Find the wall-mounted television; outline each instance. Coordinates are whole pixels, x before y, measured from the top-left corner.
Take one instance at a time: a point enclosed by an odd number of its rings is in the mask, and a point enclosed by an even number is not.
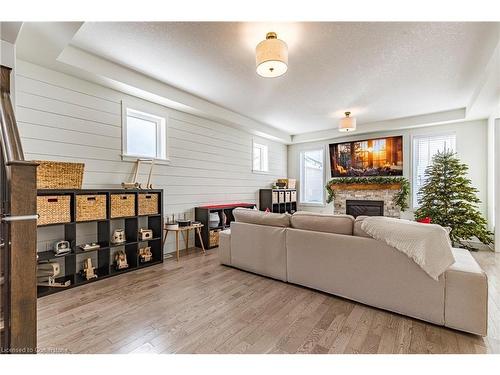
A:
[[[356,177],[379,176],[403,176],[403,136],[395,136],[393,137],[375,138],[366,140],[329,144],[330,153],[331,171],[331,177]]]

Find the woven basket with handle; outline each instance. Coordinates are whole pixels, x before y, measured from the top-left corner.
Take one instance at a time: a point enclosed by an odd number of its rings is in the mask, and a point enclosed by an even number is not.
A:
[[[135,216],[135,194],[111,194],[111,218],[124,217]]]
[[[150,194],[146,193],[138,193],[138,211],[139,211],[138,215],[153,215],[158,213],[158,193],[152,193]]]
[[[37,213],[39,217],[37,221],[37,225],[42,225],[71,222],[71,216],[70,195],[55,195],[53,196],[37,196]]]
[[[102,220],[106,219],[106,195],[100,194],[95,195],[76,195],[76,221],[85,221]]]

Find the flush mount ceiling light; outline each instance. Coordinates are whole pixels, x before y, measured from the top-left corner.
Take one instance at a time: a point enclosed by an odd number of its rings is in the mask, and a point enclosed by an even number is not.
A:
[[[261,41],[256,48],[256,70],[257,74],[263,77],[270,78],[278,77],[284,74],[288,68],[288,48],[285,42],[277,38],[277,34],[273,32],[269,32],[266,36],[266,40]]]
[[[340,120],[339,125],[339,131],[344,132],[351,132],[355,130],[356,130],[356,118],[350,117],[351,112],[345,112],[345,117]]]

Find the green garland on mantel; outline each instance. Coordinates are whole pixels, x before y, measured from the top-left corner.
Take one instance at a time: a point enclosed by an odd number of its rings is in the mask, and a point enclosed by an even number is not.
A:
[[[335,192],[331,185],[350,184],[385,184],[389,185],[394,184],[399,184],[400,188],[394,197],[394,203],[403,211],[409,208],[408,199],[409,198],[410,186],[408,179],[404,177],[393,177],[375,176],[373,177],[345,177],[333,178],[327,183],[326,188],[328,192],[327,203],[331,203],[335,197]]]

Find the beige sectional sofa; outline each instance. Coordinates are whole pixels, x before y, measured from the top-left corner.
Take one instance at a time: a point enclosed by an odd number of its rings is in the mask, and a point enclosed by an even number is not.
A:
[[[221,263],[287,282],[298,284],[436,324],[484,336],[487,332],[487,277],[469,252],[463,249],[453,249],[455,263],[436,281],[431,278],[415,263],[404,254],[382,242],[369,237],[361,228],[361,218],[356,219],[347,215],[327,215],[299,212],[293,215],[265,213],[246,209],[235,209],[234,214],[236,221],[231,224],[231,229],[220,233],[219,256]]]

